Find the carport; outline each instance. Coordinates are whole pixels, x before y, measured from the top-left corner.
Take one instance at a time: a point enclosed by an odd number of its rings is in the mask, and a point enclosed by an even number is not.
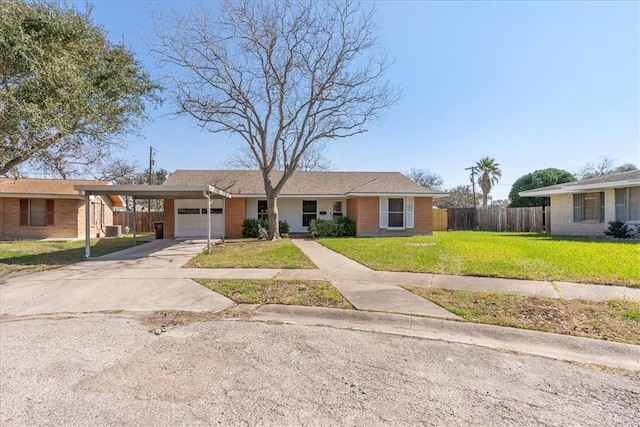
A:
[[[207,245],[207,252],[209,252],[211,247],[211,201],[214,199],[222,199],[223,211],[226,199],[232,196],[223,190],[211,185],[183,186],[157,185],[76,185],[74,190],[84,192],[84,196],[86,205],[85,212],[85,259],[90,259],[90,208],[90,196],[104,196],[115,195],[132,197],[134,201],[134,208],[136,200],[141,199],[194,199],[203,198],[207,200],[207,214],[208,222]],[[134,233],[134,246],[136,242],[136,229],[134,220],[133,235]],[[223,218],[223,233],[222,238],[224,241],[224,215]]]

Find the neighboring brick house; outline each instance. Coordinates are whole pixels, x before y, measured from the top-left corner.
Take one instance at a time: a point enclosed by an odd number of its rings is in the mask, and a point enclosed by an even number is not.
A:
[[[21,178],[17,179],[0,178],[0,240],[25,239],[79,239],[85,237],[85,203],[84,196],[81,192],[74,190],[74,185],[110,185],[108,181],[38,179]],[[104,235],[104,227],[113,224],[113,208],[124,206],[119,196],[93,196],[90,202],[91,236]]]
[[[398,172],[308,172],[298,171],[287,181],[278,198],[279,219],[289,223],[291,233],[306,233],[311,219],[330,219],[344,215],[355,221],[357,236],[386,236],[432,234],[432,203],[434,197],[446,197],[445,193],[421,186]],[[221,237],[223,230],[226,237],[241,237],[244,218],[268,218],[268,210],[261,171],[231,170],[176,170],[164,184],[172,186],[211,185],[230,193],[230,198],[212,200],[212,235]],[[165,199],[164,237],[183,237],[206,236],[207,230],[206,199]]]
[[[551,234],[555,235],[576,236],[603,236],[610,220],[620,220],[632,225],[640,225],[640,170],[596,178],[577,181],[524,191],[519,193],[521,197],[550,197],[551,217]]]

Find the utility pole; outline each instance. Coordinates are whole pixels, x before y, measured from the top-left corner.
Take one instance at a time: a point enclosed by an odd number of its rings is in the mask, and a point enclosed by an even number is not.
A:
[[[476,203],[475,180],[476,167],[474,166],[469,166],[471,167],[465,168],[465,170],[469,170],[471,171],[471,175],[470,177],[472,184],[473,204],[474,209],[476,207]]]

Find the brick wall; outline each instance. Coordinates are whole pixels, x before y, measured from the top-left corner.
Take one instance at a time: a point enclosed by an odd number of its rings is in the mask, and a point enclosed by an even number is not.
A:
[[[242,224],[246,217],[246,198],[230,198],[225,200],[225,238],[237,238],[242,237]]]
[[[84,201],[75,199],[54,199],[53,206],[53,225],[44,227],[20,226],[20,199],[1,198],[0,203],[0,238],[7,239],[76,239],[84,237]],[[105,225],[113,224],[113,212],[109,205],[105,205]],[[92,226],[92,235],[96,235],[99,230]]]
[[[413,234],[432,234],[433,228],[433,208],[432,203],[433,199],[430,197],[416,197],[414,200],[414,225]]]
[[[379,197],[359,197],[357,198],[349,199],[347,206],[347,215],[356,222],[356,232],[358,236],[366,236],[379,235],[380,231],[379,226]]]
[[[416,197],[414,200],[414,228],[401,230],[388,230],[379,228],[379,197],[359,197],[348,200],[347,209],[347,216],[356,222],[357,236],[402,236],[420,234],[431,234],[433,229],[433,222],[432,197]]]
[[[110,201],[106,198],[102,196],[96,196],[90,203],[90,209],[94,210],[91,217],[93,220],[90,226],[90,234],[91,238],[99,237],[104,237],[105,233],[105,226],[109,225],[113,225],[113,208]],[[85,204],[84,200],[80,201],[74,200],[74,205],[69,204],[68,209],[64,209],[64,220],[75,226],[76,232],[78,238],[85,238]],[[104,208],[104,221],[101,220],[100,207]],[[78,213],[74,216],[74,211]]]
[[[175,199],[165,199],[163,204],[164,208],[163,225],[163,237],[166,239],[171,239],[175,238]]]
[[[578,236],[586,236],[603,237],[609,221],[615,219],[615,189],[607,189],[605,192],[605,215],[604,222],[585,222],[573,223],[573,194],[564,194],[551,196],[551,235]]]

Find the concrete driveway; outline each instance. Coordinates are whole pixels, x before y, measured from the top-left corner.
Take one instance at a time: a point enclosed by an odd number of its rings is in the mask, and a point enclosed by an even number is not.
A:
[[[54,270],[0,279],[0,315],[27,315],[68,312],[78,313],[104,311],[149,311],[165,309],[199,311],[220,311],[232,305],[232,301],[201,286],[188,278],[180,277],[179,268],[192,257],[203,250],[203,241],[157,240],[129,249]]]

